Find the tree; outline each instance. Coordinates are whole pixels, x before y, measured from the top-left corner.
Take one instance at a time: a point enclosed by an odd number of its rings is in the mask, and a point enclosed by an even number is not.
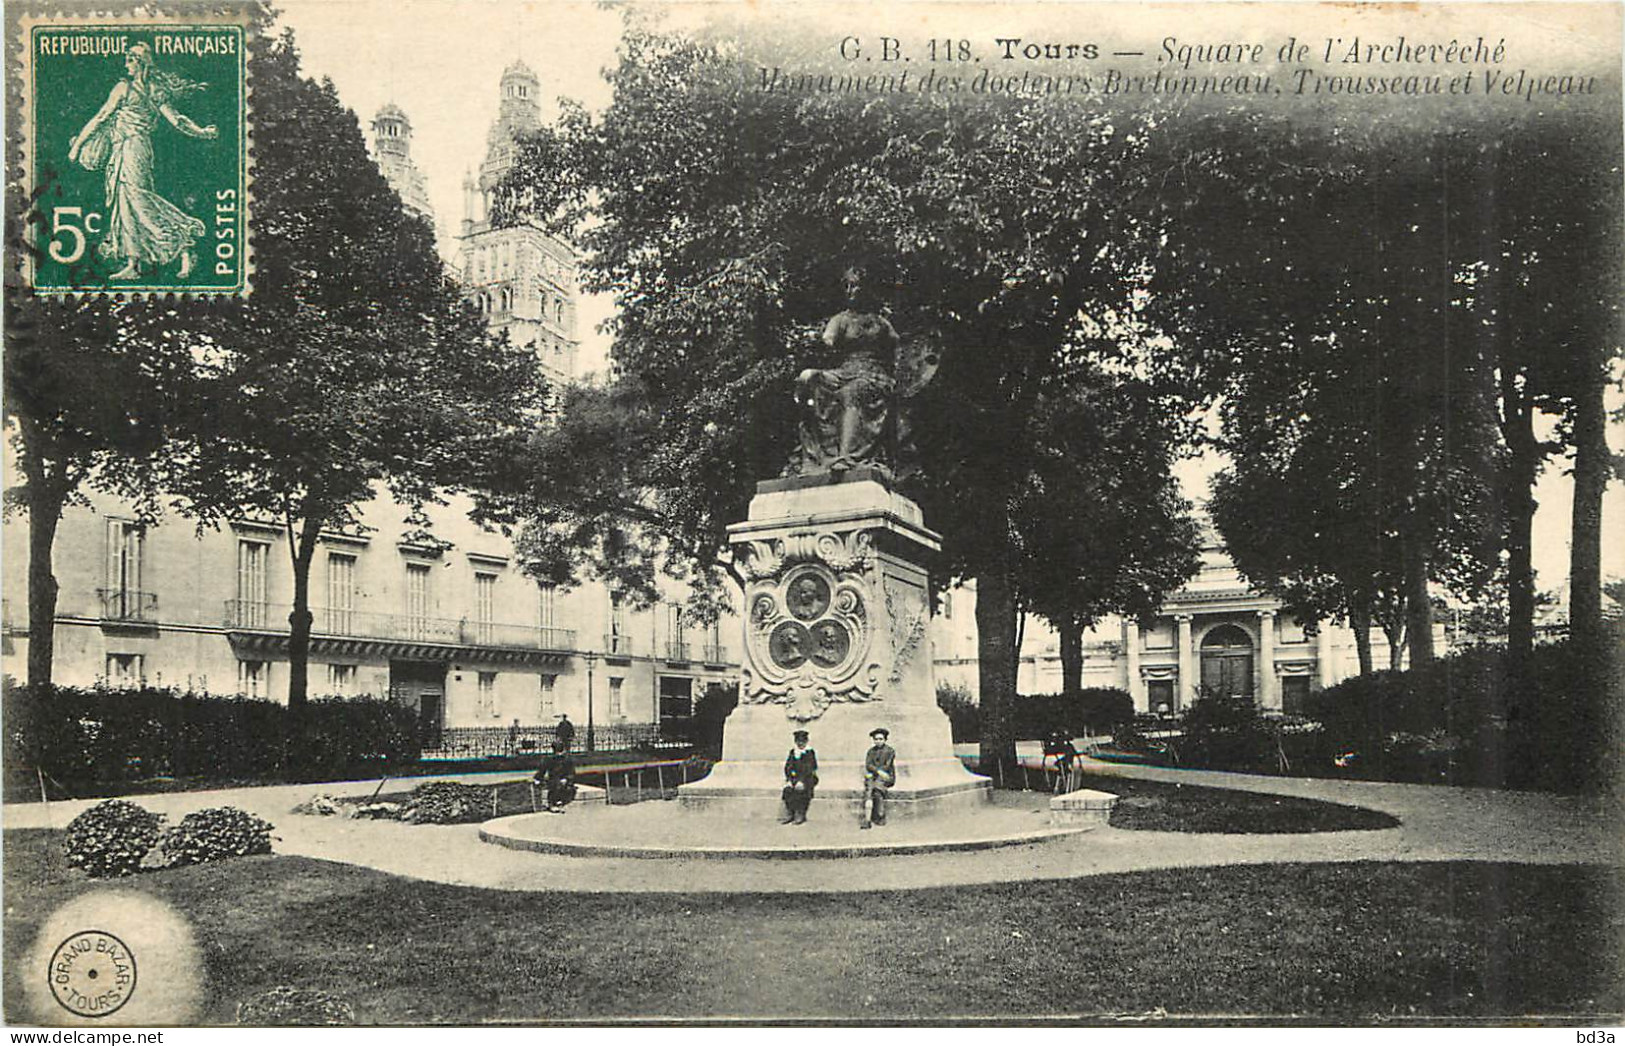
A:
[[[442,268],[428,224],[408,216],[369,157],[355,116],[341,105],[331,82],[302,78],[292,34],[257,44],[251,56],[256,106],[255,283],[251,299],[191,326],[186,339],[198,362],[198,403],[167,457],[162,479],[182,509],[207,525],[235,515],[269,516],[287,531],[294,580],[289,641],[289,708],[296,716],[305,706],[310,631],[309,574],[319,535],[355,524],[354,509],[385,488],[423,524],[422,507],[460,489],[476,495],[483,514],[499,515],[512,464],[543,415],[540,370],[532,353],[491,335]]]
[[[144,463],[164,445],[165,422],[185,386],[190,359],[172,343],[148,335],[150,328],[171,325],[183,309],[146,302],[121,303],[96,299],[56,302],[43,300],[20,288],[12,290],[5,343],[5,415],[23,484],[6,490],[7,507],[25,509],[29,520],[28,591],[29,639],[26,674],[31,688],[51,684],[58,587],[51,563],[56,531],[65,507],[88,485],[135,497],[149,514],[156,508]],[[25,220],[39,220],[36,211]]]
[[[1041,447],[1015,513],[1024,606],[1046,618],[1058,631],[1064,696],[1075,699],[1082,695],[1083,634],[1110,613],[1141,617],[1153,614],[1169,593],[1196,573],[1201,535],[1188,503],[1177,494],[1168,466],[1184,442],[1178,399],[1149,382],[1125,375],[1096,375],[1093,388],[1080,384],[1063,397],[1042,399],[1034,413],[1035,440]]]
[[[1197,122],[1174,146],[1209,184],[1195,192],[1199,207],[1225,217],[1219,230],[1170,225],[1170,247],[1158,261],[1157,280],[1204,286],[1179,298],[1192,330],[1205,330],[1231,350],[1223,369],[1222,444],[1232,463],[1214,486],[1213,514],[1242,572],[1307,616],[1344,618],[1361,635],[1373,620],[1385,628],[1395,660],[1403,636],[1415,665],[1431,658],[1431,582],[1471,595],[1485,587],[1494,571],[1500,516],[1493,392],[1484,340],[1459,336],[1452,310],[1463,240],[1453,231],[1452,138],[1347,118],[1307,129],[1288,120],[1227,113]],[[1214,287],[1221,287],[1231,307],[1217,308]],[[1264,177],[1248,177],[1256,160]]]
[[[1089,368],[1119,364],[1130,350],[1107,323],[1091,330],[1080,317],[1124,316],[1142,307],[1143,262],[1158,231],[1122,202],[1142,194],[1140,117],[1029,98],[923,95],[895,104],[835,92],[763,90],[748,40],[720,44],[656,32],[632,23],[611,78],[615,99],[599,119],[568,111],[559,128],[528,141],[496,207],[499,221],[547,215],[564,234],[581,233],[588,289],[617,293],[614,363],[640,394],[649,456],[636,464],[635,505],[659,504],[672,525],[662,533],[704,570],[726,549],[724,524],[742,516],[756,480],[776,474],[788,457],[794,428],[789,394],[791,376],[818,361],[817,329],[839,307],[844,272],[857,269],[900,333],[940,348],[942,368],[915,406],[922,468],[906,487],[945,538],[941,573],[977,580],[985,757],[1003,755],[1014,691],[1017,605],[1025,598],[1020,528],[1049,448],[1036,418],[1046,397],[1061,401]]]
[[[1456,222],[1471,249],[1458,279],[1461,289],[1456,316],[1465,336],[1486,339],[1493,347],[1500,402],[1500,424],[1507,452],[1505,486],[1508,563],[1508,675],[1522,680],[1533,648],[1536,596],[1532,562],[1535,483],[1548,457],[1572,448],[1575,458],[1570,617],[1576,639],[1592,650],[1600,649],[1600,499],[1613,470],[1605,438],[1604,394],[1611,360],[1620,352],[1621,194],[1617,176],[1620,159],[1617,113],[1579,111],[1558,120],[1532,113],[1462,145],[1457,167],[1472,189],[1456,198]],[[1535,421],[1542,412],[1558,421],[1551,438],[1537,438]]]

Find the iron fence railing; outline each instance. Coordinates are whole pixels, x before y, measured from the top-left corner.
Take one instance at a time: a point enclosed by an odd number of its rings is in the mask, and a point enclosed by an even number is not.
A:
[[[384,614],[344,608],[311,608],[313,634],[334,636],[429,642],[459,645],[570,651],[576,648],[575,630],[464,619],[439,618],[415,614]],[[271,631],[288,631],[291,606],[250,600],[227,600],[225,606],[224,623],[227,627]]]
[[[684,642],[668,641],[665,645],[665,658],[669,661],[676,661],[685,662],[691,659],[690,653],[691,649],[690,645]]]
[[[706,644],[703,649],[703,661],[708,664],[722,664],[727,663],[727,658],[725,648],[719,645]]]
[[[423,757],[435,759],[474,759],[501,756],[524,755],[549,751],[556,734],[552,725],[522,725],[516,729],[512,726],[468,727],[447,727],[439,729],[437,742],[433,748],[425,748]],[[593,725],[593,752],[609,752],[642,749],[655,751],[685,749],[693,745],[688,737],[653,723],[613,723]],[[587,750],[587,730],[579,726],[572,750],[578,755]]]
[[[603,636],[604,644],[603,651],[606,655],[615,656],[629,656],[635,651],[631,636],[624,633],[608,633]]]
[[[124,588],[101,588],[96,591],[101,607],[102,620],[156,622],[158,614],[158,599],[155,593]]]

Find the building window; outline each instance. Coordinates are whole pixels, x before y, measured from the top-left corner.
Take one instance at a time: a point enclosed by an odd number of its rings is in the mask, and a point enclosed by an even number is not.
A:
[[[495,717],[498,713],[496,702],[496,686],[497,672],[480,671],[478,675],[478,709],[481,714]]]
[[[328,692],[333,695],[344,696],[352,695],[356,692],[357,666],[352,664],[328,664]]]
[[[140,654],[123,654],[113,653],[106,656],[106,677],[108,686],[119,689],[136,688],[144,685],[144,656]]]
[[[239,540],[238,545],[237,578],[237,600],[232,623],[240,627],[265,628],[268,620],[267,587],[267,575],[270,547],[269,543],[253,540]]]
[[[494,609],[497,574],[478,571],[475,575],[475,616],[476,628],[475,643],[487,645],[494,643]]]
[[[428,564],[408,563],[406,567],[406,611],[409,636],[413,638],[427,638],[429,630],[429,610],[431,598],[430,585],[431,570]]]
[[[723,662],[725,657],[722,638],[722,623],[720,614],[709,626],[705,659],[708,663],[714,664]]]
[[[1178,711],[1174,680],[1149,680],[1147,684],[1148,705],[1151,712],[1157,714],[1171,714]]]
[[[550,721],[555,715],[555,707],[557,674],[541,674],[539,678],[539,713],[540,721],[544,724]]]
[[[941,615],[944,620],[952,620],[953,616],[953,601],[952,592],[948,591],[941,592]]]
[[[619,719],[625,717],[623,686],[625,680],[621,677],[609,677],[609,713],[612,718]]]
[[[111,518],[108,522],[107,544],[106,588],[103,593],[103,611],[105,617],[121,620],[145,619],[145,613],[143,576],[145,527],[139,523]]]
[[[630,652],[629,636],[627,635],[624,605],[620,595],[612,592],[609,596],[610,603],[608,632],[606,636],[606,653],[623,654]]]
[[[250,697],[269,697],[270,683],[270,663],[262,660],[239,660],[238,693]]]
[[[350,554],[330,552],[327,561],[327,614],[326,629],[334,634],[347,635],[354,634],[354,602],[356,557]]]
[[[667,651],[666,655],[669,660],[686,661],[690,657],[686,640],[686,624],[682,606],[675,603],[667,603],[666,610]]]
[[[1299,715],[1304,713],[1306,701],[1310,692],[1310,677],[1306,675],[1294,675],[1281,678],[1282,711],[1288,714]]]
[[[538,625],[543,629],[555,627],[557,588],[554,584],[543,582],[538,582]]]

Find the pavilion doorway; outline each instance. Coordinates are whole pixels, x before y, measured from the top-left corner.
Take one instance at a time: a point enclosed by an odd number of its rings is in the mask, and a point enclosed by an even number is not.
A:
[[[1221,625],[1207,633],[1201,643],[1201,683],[1204,693],[1212,693],[1224,696],[1254,696],[1254,648],[1252,638],[1244,629],[1234,625]]]

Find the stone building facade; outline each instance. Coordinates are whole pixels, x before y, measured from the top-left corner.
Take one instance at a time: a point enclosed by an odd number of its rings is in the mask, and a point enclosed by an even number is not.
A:
[[[1284,611],[1279,601],[1248,587],[1215,537],[1204,546],[1199,574],[1167,599],[1149,624],[1109,617],[1084,635],[1083,686],[1128,690],[1138,711],[1177,713],[1195,701],[1202,688],[1233,694],[1250,694],[1266,710],[1297,712],[1307,694],[1359,673],[1355,634],[1344,626],[1324,622],[1316,629]],[[947,592],[937,620],[935,654],[938,680],[978,692],[976,638],[973,586]],[[1058,693],[1063,687],[1058,635],[1044,621],[1029,616],[1024,629],[1017,687],[1022,694]],[[1379,634],[1372,650],[1375,669],[1386,669],[1388,649]]]
[[[308,691],[314,695],[390,695],[417,708],[426,746],[455,748],[459,736],[505,733],[516,720],[529,731],[550,731],[563,714],[575,721],[583,741],[589,720],[604,734],[656,727],[682,735],[695,703],[711,685],[733,684],[740,663],[729,620],[702,629],[684,622],[677,588],[655,608],[634,612],[599,583],[559,592],[525,575],[508,538],[471,523],[464,500],[431,509],[432,546],[412,541],[405,510],[383,492],[360,510],[362,526],[353,533],[324,533],[311,572],[312,640]],[[214,693],[285,698],[292,577],[288,535],[273,523],[243,519],[201,535],[183,518],[146,526],[119,500],[87,491],[87,504],[68,507],[57,532],[54,555],[59,591],[54,679],[64,685],[169,685]],[[571,247],[536,228],[492,229],[482,214],[464,220],[457,247],[469,294],[501,329],[536,347],[539,363],[555,382],[575,379],[575,257]],[[19,515],[4,523],[3,669],[17,679],[25,675],[27,639],[27,518]],[[536,77],[518,62],[502,75],[500,114],[492,129],[479,183],[482,200],[512,161],[512,135],[539,123]],[[399,108],[386,104],[371,122],[373,155],[409,210],[433,221],[422,176],[411,160],[411,123]]]

